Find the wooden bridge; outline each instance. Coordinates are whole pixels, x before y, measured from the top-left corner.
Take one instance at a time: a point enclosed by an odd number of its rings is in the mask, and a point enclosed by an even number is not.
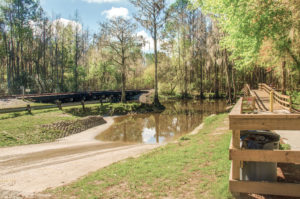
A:
[[[256,181],[245,181],[241,179],[240,171],[244,161],[255,162],[275,162],[296,164],[300,164],[300,151],[286,150],[266,150],[242,149],[240,143],[240,130],[300,130],[300,114],[296,112],[298,111],[293,109],[291,98],[280,94],[265,84],[260,84],[258,90],[251,90],[248,85],[245,86],[244,91],[245,96],[239,99],[229,115],[230,127],[229,127],[232,132],[232,138],[229,151],[229,157],[232,161],[230,174],[229,185],[230,190],[234,195],[238,195],[241,193],[250,193],[274,195],[300,197],[300,184],[291,183]]]
[[[37,110],[54,108],[58,107],[60,110],[63,107],[67,107],[81,105],[84,107],[84,104],[96,104],[104,102],[121,102],[121,95],[122,95],[121,91],[91,91],[93,92],[88,92],[66,93],[50,93],[30,95],[20,96],[22,95],[12,97],[15,98],[24,99],[28,101],[38,102],[49,103],[49,105],[44,105],[30,106],[30,103],[25,107],[8,108],[4,108],[0,109],[0,113],[6,113],[19,112],[26,111],[31,112],[31,110]],[[126,100],[132,100],[136,98],[136,97],[140,95],[149,92],[146,90],[127,90],[125,93]]]
[[[294,108],[293,107],[292,99],[290,96],[284,95],[267,85],[263,83],[260,83],[258,87],[258,91],[257,89],[252,89],[252,91],[247,83],[243,89],[244,93],[244,101],[256,101],[253,105],[251,110],[256,109],[257,111],[276,112],[296,113],[300,113],[300,111]]]

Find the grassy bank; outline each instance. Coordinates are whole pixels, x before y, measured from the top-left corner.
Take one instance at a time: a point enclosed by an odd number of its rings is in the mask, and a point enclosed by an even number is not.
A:
[[[41,125],[49,124],[62,121],[71,120],[75,120],[81,117],[92,115],[106,115],[125,114],[129,112],[142,111],[149,111],[149,107],[144,107],[137,103],[130,103],[124,104],[118,103],[114,104],[106,103],[100,107],[99,104],[90,105],[86,105],[83,111],[82,106],[78,106],[70,107],[66,108],[61,111],[56,108],[44,110],[33,110],[31,115],[26,112],[11,113],[5,114],[0,114],[0,147],[9,146],[23,145],[28,144],[33,144],[53,141],[58,138],[60,132],[42,129]]]
[[[203,129],[197,135],[188,135],[181,138],[178,142],[169,144],[154,151],[134,159],[133,158],[117,163],[93,173],[72,184],[52,190],[47,191],[55,198],[163,198],[167,197],[174,198],[229,198],[231,197],[228,191],[228,179],[230,164],[228,157],[228,148],[231,136],[229,131],[223,130],[217,127],[224,127],[224,119],[228,116],[224,114],[207,118]]]
[[[183,99],[182,95],[177,93],[167,94],[169,93],[160,93],[159,96],[159,100],[164,101],[164,100],[175,99]],[[203,94],[204,99],[217,99],[214,96],[216,95],[213,93],[205,93]],[[185,97],[188,99],[190,99],[199,98],[199,94],[197,93],[192,93],[194,94],[189,94]],[[224,93],[220,93],[220,98],[226,98],[226,94]],[[153,98],[153,96],[151,96],[151,101]]]

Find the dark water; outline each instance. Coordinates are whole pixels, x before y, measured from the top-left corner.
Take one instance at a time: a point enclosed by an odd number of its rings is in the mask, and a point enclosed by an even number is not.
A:
[[[115,123],[108,129],[96,137],[98,140],[107,141],[111,141],[139,143],[147,143],[149,144],[167,142],[179,137],[190,132],[202,123],[203,118],[212,114],[216,114],[224,112],[226,107],[226,102],[223,100],[208,101],[208,100],[201,101],[197,100],[178,100],[174,101],[167,101],[162,104],[166,107],[166,110],[160,114],[154,113],[131,115],[122,116],[115,119]]]

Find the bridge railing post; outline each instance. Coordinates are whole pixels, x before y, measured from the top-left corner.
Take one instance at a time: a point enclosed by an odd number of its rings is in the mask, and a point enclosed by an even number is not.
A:
[[[253,111],[256,110],[255,103],[256,105],[256,97],[254,95],[252,102],[252,107]]]
[[[290,114],[292,111],[292,98],[293,97],[289,96],[289,108]]]
[[[274,98],[274,93],[272,90],[270,93],[270,111],[273,112],[273,108]]]

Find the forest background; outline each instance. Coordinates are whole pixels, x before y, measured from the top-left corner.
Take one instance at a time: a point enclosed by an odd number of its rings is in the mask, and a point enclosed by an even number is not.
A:
[[[237,1],[227,0],[178,0],[169,5],[163,0],[133,0],[129,1],[139,10],[134,18],[118,17],[111,18],[99,24],[99,32],[91,34],[88,30],[84,29],[78,12],[74,12],[74,20],[68,24],[64,23],[57,17],[49,17],[37,0],[2,0],[0,4],[0,95],[22,94],[22,88],[30,89],[30,93],[75,92],[84,91],[142,89],[150,89],[155,88],[160,94],[177,95],[184,98],[194,95],[202,97],[209,95],[216,97],[226,96],[231,103],[246,82],[252,87],[256,87],[257,83],[264,82],[270,84],[283,92],[292,95],[295,100],[299,100],[300,66],[300,2],[296,0],[241,0]],[[144,51],[145,40],[142,35],[138,35],[136,30],[142,28],[150,34],[154,42],[154,51]]]

